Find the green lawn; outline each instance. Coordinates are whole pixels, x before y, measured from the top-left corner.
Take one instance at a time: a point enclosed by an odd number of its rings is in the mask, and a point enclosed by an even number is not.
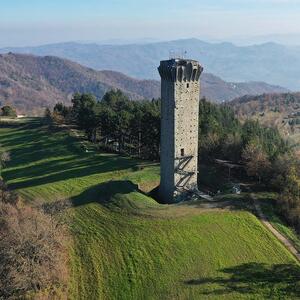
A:
[[[159,178],[159,165],[108,154],[87,153],[82,150],[78,141],[64,132],[51,133],[31,121],[29,124],[0,128],[0,144],[11,152],[12,160],[2,174],[9,186],[19,191],[28,202],[35,203],[46,203],[51,204],[69,198],[72,202],[74,207],[63,210],[63,216],[68,222],[74,241],[71,251],[69,295],[70,299],[268,299],[295,299],[300,291],[300,270],[293,257],[260,223],[250,212],[237,209],[204,209],[197,205],[159,205],[145,193],[157,185]]]

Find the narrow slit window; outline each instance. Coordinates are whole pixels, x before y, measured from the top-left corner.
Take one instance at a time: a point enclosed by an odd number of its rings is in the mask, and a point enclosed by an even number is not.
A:
[[[189,83],[187,83],[187,88],[189,88]]]
[[[184,156],[184,148],[182,148],[181,151],[181,156]]]

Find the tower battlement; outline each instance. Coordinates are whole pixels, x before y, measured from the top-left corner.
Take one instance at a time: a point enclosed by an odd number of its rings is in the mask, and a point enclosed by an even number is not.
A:
[[[190,81],[199,81],[199,79],[203,69],[199,64],[198,62],[194,60],[182,59],[171,59],[169,60],[161,61],[158,70],[162,80],[185,82]]]
[[[198,121],[200,89],[200,84],[199,79],[203,69],[197,61],[188,59],[174,59],[161,61],[158,70],[161,77],[161,156],[161,172],[160,195],[162,200],[167,203],[177,202],[183,200],[189,192],[197,190],[197,179],[198,141]]]

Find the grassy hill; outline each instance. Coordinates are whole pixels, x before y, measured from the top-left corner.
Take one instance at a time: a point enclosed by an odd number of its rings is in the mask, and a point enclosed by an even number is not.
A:
[[[20,125],[8,125],[0,127],[0,144],[11,152],[12,160],[2,174],[10,187],[16,189],[29,202],[35,205],[46,205],[51,209],[61,211],[61,217],[67,222],[74,241],[71,250],[69,295],[70,299],[245,299],[278,298],[295,299],[299,290],[300,270],[293,257],[261,224],[251,212],[241,209],[244,205],[213,208],[198,202],[188,202],[177,205],[160,205],[146,194],[159,182],[159,165],[114,155],[94,152],[94,148],[88,147],[89,152],[85,152],[77,139],[69,135],[65,131],[49,132],[34,120]],[[72,207],[64,206],[66,199],[70,199]]]

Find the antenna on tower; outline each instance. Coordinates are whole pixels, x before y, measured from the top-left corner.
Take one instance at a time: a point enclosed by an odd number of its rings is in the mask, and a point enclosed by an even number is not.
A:
[[[183,48],[178,48],[180,49],[173,49],[169,51],[169,59],[182,59],[186,58],[187,51],[182,49]]]
[[[169,58],[170,60],[176,58],[174,57],[175,55],[174,50],[169,50]]]

